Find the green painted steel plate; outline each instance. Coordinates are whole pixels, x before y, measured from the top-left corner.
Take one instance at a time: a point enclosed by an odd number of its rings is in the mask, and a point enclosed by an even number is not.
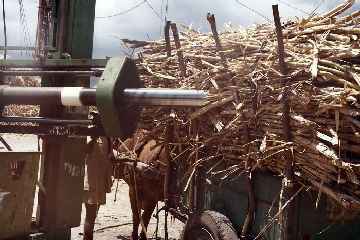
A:
[[[137,123],[140,113],[140,107],[124,101],[122,91],[126,88],[138,88],[142,87],[137,71],[136,65],[134,61],[126,57],[122,58],[114,58],[110,59],[97,86],[96,95],[97,108],[98,108],[100,114],[103,127],[107,136],[117,136],[125,139],[131,136],[137,127]]]

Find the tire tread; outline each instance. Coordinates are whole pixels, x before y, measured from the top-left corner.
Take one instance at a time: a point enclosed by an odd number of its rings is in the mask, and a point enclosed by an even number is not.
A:
[[[239,239],[237,235],[236,231],[233,227],[231,221],[224,215],[216,211],[206,210],[191,217],[188,221],[181,236],[181,240],[191,240],[191,230],[197,226],[202,226],[211,232],[214,236],[215,240],[237,240]]]

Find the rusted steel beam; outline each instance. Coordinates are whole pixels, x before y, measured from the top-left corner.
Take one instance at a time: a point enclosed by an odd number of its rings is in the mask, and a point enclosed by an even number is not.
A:
[[[186,77],[186,65],[184,60],[183,51],[181,50],[181,46],[179,36],[177,27],[175,23],[171,23],[170,25],[172,30],[175,43],[176,49],[177,49],[177,53],[179,64],[180,72],[182,77]]]
[[[217,29],[215,15],[210,13],[207,14],[207,19],[210,25],[215,43],[217,51],[220,57],[222,65],[223,65],[224,69],[228,69],[227,59],[226,58],[223,52],[223,48],[221,42]],[[233,92],[235,100],[236,103],[239,104],[239,98],[238,93],[235,89]],[[236,84],[236,83],[232,77],[231,82],[231,84],[235,86]]]
[[[199,210],[204,210],[206,206],[205,205],[206,197],[205,199],[206,187],[206,171],[203,166],[199,166],[196,171],[194,180],[196,188],[196,210],[201,211]]]
[[[164,30],[164,34],[165,38],[166,46],[167,57],[171,57],[171,50],[170,35],[170,31],[171,21],[166,21],[166,24]]]
[[[228,64],[223,52],[223,48],[220,39],[217,29],[216,24],[216,20],[214,14],[208,13],[207,15],[207,19],[210,25],[215,43],[216,47],[217,50],[221,59],[222,64],[225,69],[228,69]]]
[[[254,221],[256,209],[256,198],[254,189],[254,185],[252,176],[252,172],[250,160],[250,156],[249,155],[245,163],[246,175],[245,183],[248,194],[248,210],[243,226],[241,233],[241,237],[246,240],[251,231]],[[248,126],[247,124],[245,137],[247,144],[256,139],[250,139],[249,125],[254,123],[257,135],[262,134],[259,132],[257,115],[259,103],[259,84],[254,80],[250,80],[250,84],[254,92],[251,93],[253,97],[252,98],[252,103],[253,115],[255,118],[250,120],[245,117],[244,121],[249,121]],[[248,145],[247,151],[250,153],[251,151],[251,145]]]
[[[255,213],[256,209],[256,202],[254,189],[253,185],[252,176],[251,172],[247,173],[247,174],[245,182],[247,191],[248,191],[248,209],[243,226],[241,232],[241,237],[245,239],[246,239],[251,231],[252,225],[253,227]]]
[[[69,6],[69,1],[60,1],[59,6],[60,18],[58,26],[58,28],[57,43],[56,41],[58,51],[61,53],[69,52],[68,51],[67,40],[69,32],[68,27],[69,16],[68,13],[70,11]]]
[[[280,218],[280,232],[281,240],[289,240],[296,239],[294,219],[295,207],[294,201],[289,202],[294,194],[294,183],[293,160],[293,156],[290,150],[289,150],[284,153],[285,160],[284,179],[283,177],[279,208],[280,210],[288,201],[288,206],[284,210]],[[282,29],[280,18],[279,14],[278,5],[274,5],[272,6],[277,39],[278,43],[278,54],[280,71],[283,76],[282,84],[284,88],[282,97],[283,111],[282,121],[283,127],[283,133],[285,140],[289,142],[292,140],[290,122],[290,107],[288,95],[289,94],[288,83],[288,68],[285,61],[285,52]]]
[[[246,175],[245,183],[247,192],[248,192],[248,207],[245,219],[241,231],[241,239],[246,239],[251,231],[251,227],[253,226],[254,219],[256,208],[256,204],[255,193],[253,184],[251,168],[250,163],[250,156],[249,156],[245,163]],[[246,130],[245,139],[248,144],[250,141],[249,127],[247,127]],[[257,106],[256,102],[257,100],[257,96],[255,96],[253,101],[256,101],[253,105],[254,115],[256,115],[257,110]],[[251,150],[251,145],[248,145],[247,150],[249,153]]]

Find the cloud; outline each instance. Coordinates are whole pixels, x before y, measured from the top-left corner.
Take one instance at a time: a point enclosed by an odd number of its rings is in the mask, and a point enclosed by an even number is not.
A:
[[[161,37],[160,32],[164,23],[157,16],[146,3],[131,12],[117,17],[96,19],[95,24],[94,55],[99,57],[110,56],[120,53],[120,44],[118,39],[113,35],[117,35],[121,38],[127,38],[140,40],[157,39]],[[190,0],[172,1],[170,0],[167,14],[167,18],[174,22],[188,25],[192,24],[195,29],[206,32],[211,31],[205,16],[209,12],[214,13],[220,30],[225,23],[230,22],[236,25],[249,26],[247,25],[267,21],[258,14],[240,5],[234,0],[219,1],[217,0]],[[112,15],[130,8],[142,1],[128,0],[123,0],[120,6],[117,0],[108,0],[106,5],[102,4],[98,1],[96,11],[96,16],[101,16]],[[267,17],[271,22],[272,16],[271,5],[278,1],[266,1],[266,5],[262,0],[254,0],[252,1],[244,1],[250,8],[255,9]],[[285,6],[279,6],[283,17],[288,17],[302,14]],[[149,0],[152,7],[161,15],[161,3],[167,1],[155,0]],[[163,4],[163,17],[165,17],[165,7]]]
[[[171,21],[188,25],[192,24],[194,28],[206,32],[210,31],[205,15],[209,12],[215,13],[217,25],[220,30],[225,23],[230,22],[235,26],[248,26],[255,23],[259,23],[267,21],[257,13],[239,4],[234,0],[148,0],[151,6],[145,3],[133,10],[125,14],[116,17],[108,18],[95,18],[94,49],[93,57],[102,58],[106,56],[113,56],[122,54],[120,42],[119,38],[124,38],[142,40],[153,40],[161,38],[160,32],[164,23],[153,11],[165,18],[165,3],[169,2],[167,17]],[[311,12],[319,5],[318,12],[323,12],[332,8],[344,0],[337,0],[330,1],[320,0],[254,0],[250,1],[242,0],[238,0],[242,3],[244,3],[251,9],[253,9],[272,20],[272,4],[279,4],[279,10],[283,20],[297,16],[301,18],[304,14],[303,11],[307,12]],[[19,10],[18,1],[12,0],[7,0],[6,5],[9,45],[24,45],[24,35],[23,30],[19,22]],[[96,9],[96,16],[101,17],[115,14],[130,9],[144,0],[97,0]],[[23,0],[27,23],[31,39],[31,45],[35,42],[35,38],[37,19],[37,0]],[[0,41],[3,42],[3,34],[0,34]],[[357,3],[355,8],[360,8]],[[2,27],[0,27],[0,32],[2,32]]]

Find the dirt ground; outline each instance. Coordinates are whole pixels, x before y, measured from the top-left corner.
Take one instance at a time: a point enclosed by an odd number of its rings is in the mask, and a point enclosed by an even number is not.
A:
[[[126,183],[122,181],[119,181],[118,186],[118,191],[116,195],[116,201],[114,201],[116,189],[116,182],[115,182],[111,193],[107,194],[107,201],[106,205],[100,207],[97,219],[96,218],[94,238],[96,240],[114,239],[127,240],[129,239],[132,231],[132,220],[130,204],[128,194],[128,187]],[[179,220],[174,220],[169,217],[168,222],[169,239],[179,239],[183,225]],[[85,210],[83,206],[81,227],[72,228],[72,240],[78,240],[82,239],[82,234]],[[150,222],[148,232],[148,237],[154,239],[155,237],[154,232],[156,228],[156,219],[154,216]],[[164,238],[164,214],[162,213],[160,217],[158,236],[162,239]],[[159,202],[159,209],[163,205]]]

